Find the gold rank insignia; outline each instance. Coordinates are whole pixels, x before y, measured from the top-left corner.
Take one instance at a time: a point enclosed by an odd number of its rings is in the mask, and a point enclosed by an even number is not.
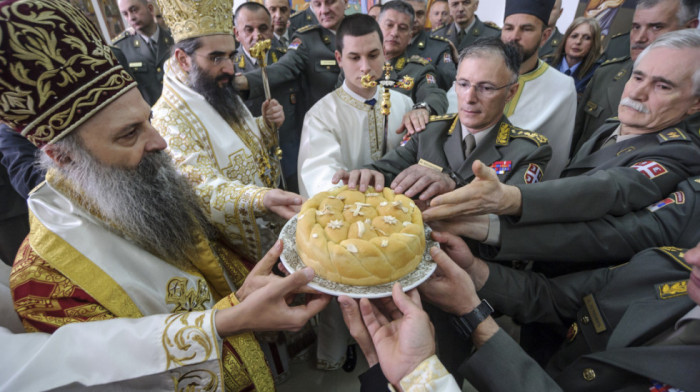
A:
[[[329,36],[325,35],[323,37],[323,41],[325,44],[329,44],[331,41]]]
[[[690,271],[691,269],[690,265],[687,264],[685,260],[685,253],[686,249],[670,246],[666,246],[664,247],[659,247],[658,249],[668,255],[674,261],[680,265],[684,268]]]
[[[135,48],[139,48],[140,46],[140,41],[138,38],[134,40],[134,46]]]
[[[622,69],[617,73],[613,79],[615,81],[617,81],[623,78],[627,73],[627,69]]]
[[[396,70],[400,70],[404,67],[406,62],[406,58],[404,57],[402,57],[398,59],[396,64],[395,67]]]
[[[500,124],[500,125],[496,140],[496,144],[499,145],[503,146],[508,145],[511,128],[507,123],[504,122]]]
[[[551,43],[552,46],[558,46],[559,42],[559,40],[557,39],[553,39]]]
[[[453,114],[435,115],[431,115],[429,118],[429,122],[447,120],[452,120],[458,115],[455,113],[451,113]]]
[[[545,144],[549,141],[545,136],[538,133],[524,130],[513,127],[509,137],[521,138],[525,138],[530,140],[534,142],[539,146]]]
[[[422,49],[425,48],[425,43],[424,41],[420,41],[418,44],[418,48]]]
[[[686,295],[688,290],[687,286],[688,280],[679,280],[681,281],[669,282],[663,283],[656,286],[658,293],[659,299],[664,300]]]
[[[670,141],[685,140],[690,140],[681,129],[677,128],[673,128],[659,133],[657,136],[658,142],[662,143]]]

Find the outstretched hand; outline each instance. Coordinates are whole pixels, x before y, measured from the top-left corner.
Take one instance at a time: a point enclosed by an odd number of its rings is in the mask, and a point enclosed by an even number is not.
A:
[[[303,202],[303,198],[299,195],[294,193],[277,189],[271,189],[267,191],[263,197],[263,204],[266,209],[276,214],[282,218],[287,220],[291,218],[300,211],[301,206]]]

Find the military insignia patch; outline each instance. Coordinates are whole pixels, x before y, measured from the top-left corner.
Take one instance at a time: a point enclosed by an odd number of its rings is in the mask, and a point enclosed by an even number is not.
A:
[[[410,90],[413,88],[414,84],[414,79],[406,75],[402,79],[397,82],[396,86],[397,88],[401,88],[406,90]]]
[[[400,146],[403,146],[409,142],[411,138],[409,134],[405,134],[400,143]]]
[[[288,49],[292,49],[295,50],[300,46],[302,42],[300,38],[296,38],[289,44]]]
[[[684,192],[680,191],[678,192],[674,192],[673,194],[666,198],[647,207],[650,212],[654,212],[668,205],[673,204],[683,204],[685,201],[685,197]]]
[[[428,62],[432,62],[432,58],[430,57],[425,57],[425,58]]]
[[[444,52],[443,62],[446,63],[453,63],[453,61],[452,57],[450,53],[446,52],[445,54]]]
[[[668,172],[662,165],[655,161],[642,161],[630,166],[650,179],[653,179],[667,173]]]
[[[537,164],[531,163],[525,173],[524,178],[525,182],[529,184],[533,183],[537,183],[541,181],[543,176],[543,173],[541,169]]]
[[[492,168],[496,171],[496,174],[500,175],[505,173],[511,170],[512,168],[512,161],[495,161],[489,166]]]
[[[663,300],[677,297],[687,295],[687,286],[688,280],[680,280],[682,281],[668,282],[656,285],[656,287],[658,292],[659,298]]]
[[[426,79],[427,83],[431,84],[435,84],[436,82],[435,77],[432,75],[428,74],[427,76],[426,74]]]

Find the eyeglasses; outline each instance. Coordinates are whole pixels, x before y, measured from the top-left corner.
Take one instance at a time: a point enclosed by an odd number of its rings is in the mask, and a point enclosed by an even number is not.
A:
[[[207,58],[210,61],[216,65],[222,65],[227,61],[231,61],[232,64],[236,63],[235,62],[236,51],[234,51],[234,52],[227,56],[221,55],[215,55],[217,56],[209,55],[202,55],[195,53],[193,53],[199,57]]]
[[[460,89],[467,90],[471,87],[474,87],[477,95],[485,97],[490,97],[495,95],[497,91],[508,87],[513,85],[518,82],[512,82],[502,86],[497,87],[492,84],[487,82],[483,82],[474,84],[467,80],[457,80],[456,83],[456,87]]]

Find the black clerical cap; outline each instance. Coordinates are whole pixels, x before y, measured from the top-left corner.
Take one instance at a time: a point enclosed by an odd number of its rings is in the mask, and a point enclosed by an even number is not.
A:
[[[529,14],[538,18],[547,26],[549,21],[549,17],[554,5],[555,0],[506,0],[505,13],[505,18],[514,14]]]

